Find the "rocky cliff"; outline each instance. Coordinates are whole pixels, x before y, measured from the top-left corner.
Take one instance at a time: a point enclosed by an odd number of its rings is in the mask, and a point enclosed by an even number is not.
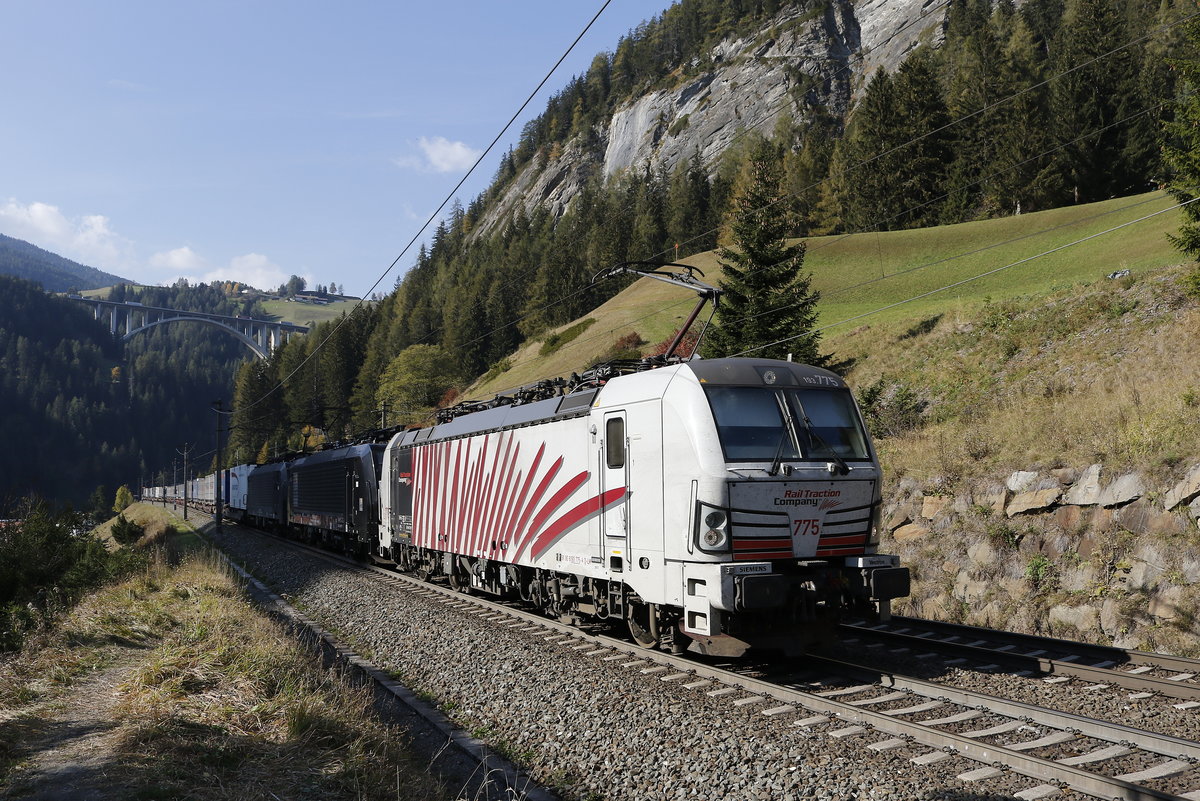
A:
[[[880,69],[895,70],[907,53],[922,42],[938,43],[948,4],[929,0],[829,0],[812,6],[791,6],[754,34],[722,41],[709,52],[711,68],[668,88],[657,88],[620,106],[594,133],[591,145],[574,138],[553,158],[542,152],[527,164],[483,216],[478,231],[486,231],[508,217],[514,209],[544,207],[560,216],[588,178],[600,171],[606,178],[632,167],[671,168],[698,152],[709,172],[716,171],[720,154],[745,131],[769,132],[785,113],[801,121],[819,109],[843,118],[872,74]]]

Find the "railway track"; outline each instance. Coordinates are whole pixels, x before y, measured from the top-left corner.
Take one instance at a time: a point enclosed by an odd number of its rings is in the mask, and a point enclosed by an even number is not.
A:
[[[1200,660],[1146,652],[911,618],[896,617],[889,623],[855,622],[842,625],[840,642],[881,642],[894,646],[954,656],[958,664],[970,662],[974,670],[1006,670],[1022,675],[1047,675],[1063,681],[1077,679],[1090,684],[1089,689],[1123,688],[1138,693],[1150,693],[1184,701],[1177,707],[1183,709],[1200,708]]]
[[[929,682],[909,676],[882,673],[867,666],[810,658],[799,671],[792,665],[725,664],[653,650],[601,633],[583,630],[535,614],[287,540],[279,540],[316,558],[362,571],[414,593],[542,640],[550,647],[567,649],[728,702],[734,708],[783,720],[874,751],[908,748],[914,763],[931,766],[957,756],[978,765],[955,775],[964,781],[985,781],[1009,772],[1028,777],[1030,785],[1015,795],[1023,799],[1049,798],[1070,790],[1102,799],[1182,799],[1200,801],[1200,744],[1189,740]]]

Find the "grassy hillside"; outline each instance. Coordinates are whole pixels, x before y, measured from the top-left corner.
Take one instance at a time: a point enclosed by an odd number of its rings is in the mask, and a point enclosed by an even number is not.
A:
[[[1101,233],[1174,205],[1165,193],[1156,193],[1006,218],[927,229],[811,238],[805,263],[822,295],[820,318],[825,348],[843,358],[862,358],[864,342],[858,331],[864,325],[900,332],[948,311],[959,315],[982,307],[987,299],[995,301],[1048,292],[1100,280],[1113,270],[1130,269],[1135,275],[1181,261],[1164,236],[1179,227],[1179,214],[1172,210],[1105,235]],[[543,340],[529,342],[508,360],[511,367],[470,388],[472,396],[484,396],[540,379],[583,369],[601,357],[617,339],[634,331],[651,344],[665,338],[684,320],[696,296],[660,282],[642,279],[588,315],[597,321],[582,333],[547,356],[539,356]],[[714,252],[685,259],[703,270],[709,284],[720,281],[720,268]],[[905,301],[1032,257],[1029,261],[912,302]],[[574,322],[556,330],[570,330]]]
[[[354,308],[355,300],[335,301],[327,305],[319,305],[279,300],[264,301],[262,305],[268,314],[282,321],[300,325],[311,326],[317,323],[338,318],[344,313],[348,313]]]

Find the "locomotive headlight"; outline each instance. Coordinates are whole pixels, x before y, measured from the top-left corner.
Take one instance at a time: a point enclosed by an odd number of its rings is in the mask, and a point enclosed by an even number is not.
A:
[[[709,528],[703,535],[703,542],[706,549],[711,550],[717,550],[723,548],[726,542],[727,537],[724,531],[714,528]]]
[[[729,530],[729,513],[727,509],[699,502],[694,520],[694,542],[700,551],[711,554],[723,554],[728,552],[731,546],[731,538]]]

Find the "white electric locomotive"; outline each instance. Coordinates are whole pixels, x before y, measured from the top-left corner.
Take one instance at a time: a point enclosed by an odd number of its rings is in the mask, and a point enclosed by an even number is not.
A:
[[[824,369],[779,360],[736,358],[706,360],[672,356],[705,303],[717,303],[720,291],[697,281],[687,265],[652,265],[648,271],[625,264],[606,274],[634,273],[697,291],[700,301],[663,356],[596,367],[570,382],[543,382],[513,394],[440,411],[436,425],[399,431],[383,447],[380,433],[359,444],[338,446],[294,460],[233,468],[239,489],[226,482],[225,493],[249,522],[375,556],[430,578],[443,577],[457,589],[525,600],[547,614],[571,621],[606,620],[623,623],[642,646],[734,656],[753,648],[797,652],[832,634],[835,622],[848,610],[888,617],[891,600],[909,593],[909,572],[895,556],[878,553],[882,475],[871,440],[851,393],[839,376]],[[661,272],[663,266],[682,267],[687,273]]]
[[[655,647],[665,638],[673,648],[736,656],[752,646],[795,651],[826,634],[847,606],[887,614],[890,600],[908,594],[909,575],[896,556],[878,554],[881,475],[875,452],[850,391],[836,373],[777,360],[717,359],[688,361],[607,379],[602,385],[527,403],[509,403],[394,435],[383,464],[378,553],[403,568],[447,577],[454,586],[522,598],[558,617],[624,620],[638,643]]]

